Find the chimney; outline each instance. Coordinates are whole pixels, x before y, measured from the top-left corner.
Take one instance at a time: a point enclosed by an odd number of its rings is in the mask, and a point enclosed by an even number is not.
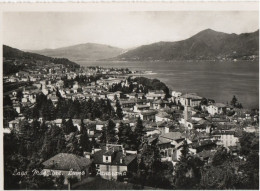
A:
[[[122,148],[123,157],[124,156],[125,156],[126,153],[124,148]]]
[[[124,163],[123,162],[123,158],[121,156],[120,160],[120,164]]]
[[[94,146],[92,149],[92,152],[90,153],[94,154],[95,152]]]

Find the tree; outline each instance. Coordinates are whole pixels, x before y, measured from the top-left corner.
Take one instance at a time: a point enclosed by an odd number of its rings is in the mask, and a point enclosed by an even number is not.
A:
[[[242,104],[238,102],[238,100],[235,95],[234,95],[230,103],[233,107],[240,109],[244,108],[243,107]]]
[[[190,172],[191,174],[192,170],[191,166],[189,166],[189,147],[186,140],[183,144],[182,146],[181,155],[179,160],[175,167],[174,181],[174,185],[176,188],[177,189],[192,189],[191,185],[191,177]]]
[[[124,125],[121,121],[119,126],[118,133],[118,142],[119,144],[123,144],[125,141],[125,135],[124,137],[125,127]]]
[[[208,104],[208,100],[206,98],[202,98],[200,105],[207,105]]]
[[[15,117],[19,116],[18,115],[17,111],[12,107],[4,107],[3,110],[4,110],[3,113],[4,119],[8,122],[15,119]]]
[[[71,118],[65,123],[65,127],[64,130],[65,134],[69,134],[73,132],[76,132],[78,130],[76,126],[75,127]]]
[[[84,151],[91,152],[92,146],[90,141],[89,140],[88,132],[86,131],[85,130],[81,136],[80,135],[80,140],[79,144],[83,150]]]
[[[123,144],[124,148],[129,149],[130,149],[132,144],[132,140],[131,138],[133,133],[130,126],[128,125],[126,125],[121,122],[119,126],[118,133],[118,144]]]
[[[5,106],[9,105],[7,106],[12,106],[13,105],[11,100],[9,96],[9,95],[5,96],[4,95],[3,101],[3,105]]]
[[[231,157],[229,153],[228,155],[227,148],[226,150],[223,146],[223,148],[219,149],[215,154],[213,157],[212,161],[212,165],[215,166],[221,165],[222,164],[227,161]]]
[[[241,146],[240,150],[240,154],[244,156],[248,156],[250,153],[254,152],[258,153],[259,151],[259,139],[256,135],[252,133],[248,133],[244,132],[242,135],[242,136],[239,140]]]
[[[101,133],[100,140],[99,138],[100,143],[107,143],[107,127],[103,127]]]
[[[22,91],[18,91],[16,96],[19,101],[21,101],[23,97],[23,92]]]
[[[79,147],[79,138],[78,140],[79,135],[78,132],[73,132],[75,133],[71,133],[69,139],[70,140],[67,140],[66,152],[74,154],[81,156],[83,156],[83,152],[82,148]]]
[[[136,149],[139,149],[140,145],[141,146],[143,142],[143,137],[145,134],[144,127],[142,121],[140,117],[138,117],[134,133],[135,139],[137,141],[132,141],[136,143],[135,144]]]
[[[233,189],[237,188],[235,186],[237,183],[237,177],[235,174],[235,170],[228,162],[220,166],[210,166],[208,167],[203,169],[202,173],[202,177],[200,183],[200,189],[212,189],[216,190],[223,189]]]
[[[110,119],[108,122],[107,129],[107,141],[110,143],[116,143],[117,141],[116,133],[115,128],[116,126],[114,122]]]
[[[236,107],[237,101],[238,101],[235,95],[234,95],[230,103],[232,106]]]
[[[122,119],[123,117],[123,112],[119,101],[117,98],[116,103],[116,113],[119,119]]]

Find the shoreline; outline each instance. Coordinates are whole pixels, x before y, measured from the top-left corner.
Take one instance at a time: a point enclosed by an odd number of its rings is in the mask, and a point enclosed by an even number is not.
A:
[[[155,73],[152,71],[139,71],[137,71],[141,73],[136,74],[138,73],[133,74],[129,74],[129,76],[136,76],[145,77],[149,79],[153,79],[157,79],[164,83],[168,88],[171,96],[172,96],[171,93],[174,92],[172,91],[179,92],[183,95],[187,93],[194,93],[201,97],[208,99],[212,99],[213,100],[217,103],[221,103],[225,104],[231,100],[232,98],[232,96],[230,100],[226,100],[226,102],[220,101],[216,100],[216,99],[205,96],[203,96],[199,93],[201,92],[186,91],[186,93],[185,93],[181,91],[175,90],[171,87],[169,87],[169,85],[165,82],[162,81],[162,79],[154,78],[153,77],[153,75],[155,75],[159,73]],[[259,105],[254,107],[252,107],[244,106],[242,101],[241,103],[243,106],[243,109],[248,110],[259,109]],[[235,94],[234,96],[236,96]]]

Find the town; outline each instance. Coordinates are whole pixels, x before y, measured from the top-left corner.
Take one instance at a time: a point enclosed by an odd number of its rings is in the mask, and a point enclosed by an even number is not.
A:
[[[19,70],[8,68],[9,72],[4,73],[3,79],[4,131],[4,157],[5,189],[156,189],[258,189],[259,149],[259,109],[245,109],[235,96],[228,99],[229,103],[219,103],[215,100],[202,97],[195,93],[184,93],[171,90],[161,81],[144,77],[140,71],[132,71],[128,69],[93,67],[61,64],[50,61],[27,63],[20,60],[8,60],[4,59],[4,63],[10,63]]]

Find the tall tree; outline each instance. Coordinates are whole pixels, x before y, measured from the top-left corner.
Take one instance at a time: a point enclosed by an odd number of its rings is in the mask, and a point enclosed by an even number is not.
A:
[[[136,144],[136,149],[139,149],[143,142],[143,139],[145,134],[144,127],[142,121],[140,117],[138,117],[134,133],[135,138],[136,136],[135,146]]]
[[[116,103],[116,113],[119,119],[123,119],[123,112],[119,101],[117,98]]]
[[[82,135],[81,133],[80,140],[79,144],[80,146],[83,150],[84,153],[84,151],[91,152],[92,147],[91,143],[89,139],[88,132],[86,131],[84,131]]]
[[[116,143],[117,141],[116,131],[115,129],[116,125],[111,119],[108,121],[107,130],[107,141],[110,143]]]
[[[176,189],[193,189],[189,187],[188,181],[190,181],[189,178],[189,173],[191,169],[190,168],[188,161],[189,149],[188,145],[186,141],[184,141],[181,152],[181,154],[180,158],[175,167],[174,181],[174,185]]]
[[[234,95],[230,103],[232,106],[236,107],[237,101],[238,101],[235,95]]]

